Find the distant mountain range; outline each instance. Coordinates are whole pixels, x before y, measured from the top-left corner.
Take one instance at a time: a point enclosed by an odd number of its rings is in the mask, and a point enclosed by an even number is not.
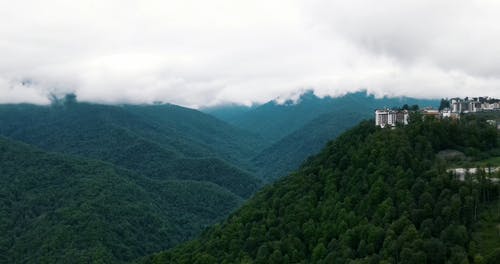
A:
[[[498,200],[500,193],[498,185],[484,179],[484,175],[462,182],[448,173],[446,168],[454,164],[437,157],[436,153],[451,148],[470,153],[469,159],[497,157],[500,150],[498,130],[484,121],[471,116],[462,120],[414,119],[409,125],[395,129],[384,129],[377,127],[370,121],[362,122],[332,141],[316,155],[303,164],[300,169],[263,188],[238,210],[221,223],[207,230],[198,238],[167,251],[141,259],[142,263],[152,264],[169,263],[254,263],[259,264],[294,263],[500,263],[500,243],[498,232],[500,217]]]
[[[214,107],[201,110],[242,129],[256,133],[273,142],[276,142],[299,129],[311,121],[324,114],[331,113],[360,113],[371,115],[376,108],[389,107],[400,107],[405,104],[412,105],[417,104],[421,107],[430,106],[438,108],[440,100],[431,100],[410,98],[406,97],[392,98],[376,98],[364,91],[362,92],[350,93],[343,96],[334,98],[330,97],[319,98],[311,91],[305,93],[295,102],[290,100],[280,103],[274,100],[259,106],[246,107],[234,105]]]
[[[271,181],[285,175],[298,168],[307,157],[316,153],[329,141],[364,119],[371,119],[375,109],[387,107],[400,107],[404,104],[438,108],[441,101],[410,98],[406,97],[396,98],[377,98],[364,92],[351,93],[344,96],[335,98],[329,97],[319,98],[312,92],[305,92],[296,102],[290,101],[281,104],[276,101],[271,101],[263,105],[250,107],[236,106],[227,106],[204,109],[202,110],[240,128],[260,135],[273,143],[253,158],[258,177]]]
[[[218,185],[237,186],[244,184],[244,188],[231,189],[234,193],[246,198],[259,187],[260,181],[243,168],[248,167],[249,157],[255,156],[262,147],[261,141],[255,136],[226,124],[210,116],[194,110],[171,105],[143,106],[112,106],[81,103],[71,103],[57,106],[9,105],[0,105],[0,134],[18,140],[37,146],[45,150],[80,156],[107,161],[150,177],[158,179],[210,180]],[[179,170],[180,164],[188,164],[188,170]],[[209,170],[204,169],[209,162],[211,164]]]
[[[174,246],[199,234],[202,230],[227,216],[267,182],[273,181],[297,169],[308,156],[315,154],[328,142],[363,119],[371,118],[374,108],[397,106],[404,104],[438,105],[439,101],[404,98],[392,99],[387,98],[377,99],[364,93],[349,94],[340,98],[319,98],[307,92],[296,102],[289,101],[282,105],[274,101],[258,106],[248,107],[234,106],[204,109],[206,113],[170,104],[146,105],[104,105],[78,102],[71,96],[55,101],[52,105],[8,104],[0,106],[0,233],[7,234],[0,238],[0,262],[90,262],[101,260],[108,262],[123,262]]]
[[[226,216],[261,187],[262,181],[251,173],[251,158],[262,150],[265,142],[258,137],[201,112],[172,105],[115,106],[80,103],[71,100],[49,106],[21,105],[0,105],[0,134],[7,138],[1,138],[0,185],[0,263],[35,262],[93,262],[99,260],[107,262],[123,262],[175,245],[198,234],[201,230]],[[14,141],[21,141],[33,146],[25,145]]]

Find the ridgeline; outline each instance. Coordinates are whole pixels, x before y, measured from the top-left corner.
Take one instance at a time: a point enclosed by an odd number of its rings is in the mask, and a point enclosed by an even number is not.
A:
[[[170,250],[141,260],[145,263],[446,263],[473,263],[499,263],[500,249],[496,248],[478,250],[478,241],[474,239],[481,213],[489,204],[498,202],[499,187],[480,174],[463,182],[447,171],[450,162],[436,157],[439,151],[451,149],[463,152],[471,159],[483,159],[499,155],[499,135],[496,128],[473,116],[465,117],[461,121],[425,119],[413,115],[410,124],[393,130],[377,128],[372,122],[363,122],[331,142],[319,154],[305,162],[299,170],[263,189],[224,222],[209,229],[197,239]],[[498,223],[500,217],[497,212],[489,217],[491,221]]]

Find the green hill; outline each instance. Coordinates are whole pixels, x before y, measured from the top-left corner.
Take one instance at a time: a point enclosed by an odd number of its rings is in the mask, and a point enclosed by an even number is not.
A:
[[[178,137],[186,138],[203,146],[207,146],[208,150],[222,158],[236,165],[245,167],[247,161],[265,147],[268,146],[268,142],[261,137],[230,125],[218,119],[199,111],[174,105],[166,104],[162,105],[125,105],[124,108],[128,111],[140,117],[158,125],[160,128],[171,129],[175,131]],[[157,141],[161,141],[163,137],[159,137]]]
[[[71,101],[50,106],[20,105],[0,105],[0,134],[18,140],[35,145],[45,150],[86,157],[106,161],[156,179],[193,179],[213,182],[232,191],[236,194],[245,197],[257,190],[261,181],[240,167],[250,168],[248,159],[258,151],[262,145],[259,138],[224,123],[210,116],[197,111],[176,106],[168,105],[138,106],[113,106],[82,103]]]
[[[499,140],[498,130],[475,118],[465,118],[461,121],[436,121],[429,118],[424,121],[418,116],[412,116],[413,121],[410,125],[393,130],[376,128],[372,122],[364,122],[329,143],[318,155],[310,159],[296,172],[263,189],[224,222],[209,229],[199,238],[168,251],[143,259],[147,263],[465,263],[482,257],[475,252],[472,241],[472,234],[483,204],[499,198],[499,186],[485,180],[481,175],[474,180],[460,181],[446,171],[448,165],[446,161],[436,158],[436,153],[445,149],[456,149],[478,159],[498,154]],[[488,256],[487,263],[494,263],[494,256]]]
[[[27,145],[0,137],[0,263],[116,263],[127,262],[144,255],[170,247],[196,235],[207,226],[224,217],[241,203],[241,198],[217,185],[203,181],[182,181],[178,180],[158,181],[152,180],[141,175],[103,162],[71,157],[65,155],[47,153]]]
[[[343,111],[336,111],[332,113],[323,114],[272,145],[264,150],[258,155],[253,160],[259,176],[268,181],[273,181],[297,169],[303,161],[311,155],[318,153],[328,142],[336,137],[343,132],[354,126],[364,119],[371,118],[371,111],[367,110],[365,113],[359,112],[350,112],[340,113]]]
[[[333,113],[340,115],[347,113],[368,114],[372,115],[376,108],[400,106],[404,104],[412,105],[417,104],[423,107],[428,106],[439,107],[440,100],[426,100],[403,97],[399,98],[376,98],[372,95],[367,94],[366,91],[346,94],[346,95],[334,98],[330,97],[319,98],[312,91],[308,91],[300,96],[297,102],[287,101],[283,103],[279,103],[275,100],[269,102],[262,105],[249,107],[244,111],[241,106],[223,106],[204,109],[202,110],[213,115],[231,124],[248,131],[258,134],[272,142],[276,142],[324,114]]]

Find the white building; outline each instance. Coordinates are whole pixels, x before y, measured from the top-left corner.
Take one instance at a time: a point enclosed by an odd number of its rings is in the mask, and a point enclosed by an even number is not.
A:
[[[441,118],[451,118],[452,114],[452,111],[448,108],[446,108],[442,110],[441,113]]]
[[[470,106],[469,108],[469,103],[465,100],[458,98],[453,98],[455,99],[451,99],[450,107],[452,112],[455,113],[460,113],[469,112]]]
[[[471,176],[471,177],[475,176],[478,172],[478,168],[451,168],[453,169],[448,169],[447,172],[449,172],[453,174],[456,178],[457,179],[461,181],[465,181],[467,175]],[[500,167],[490,167],[486,168],[481,168],[481,171],[482,170],[487,174],[486,179],[493,183],[497,183],[500,182],[500,178],[497,178],[492,175],[500,171]],[[473,179],[476,180],[477,182],[477,179]]]
[[[469,102],[469,111],[472,112],[477,112],[482,110],[482,106],[480,102],[478,101],[471,101],[473,102]]]
[[[380,110],[380,109],[375,111],[375,120],[376,126],[384,127],[388,125],[393,127],[397,124],[402,124],[407,125],[408,123],[408,111],[406,110],[394,110],[384,109]]]
[[[422,113],[424,117],[429,116],[431,116],[437,119],[439,119],[441,116],[441,114],[439,110],[430,108],[425,108],[427,109],[424,109],[420,112]]]
[[[500,110],[500,100],[494,98],[488,97],[468,98],[463,99],[459,98],[454,98],[450,100],[450,107],[452,113],[466,113],[470,112],[491,111]]]

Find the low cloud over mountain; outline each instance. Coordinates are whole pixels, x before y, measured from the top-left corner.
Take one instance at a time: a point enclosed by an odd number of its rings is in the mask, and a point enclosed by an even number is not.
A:
[[[13,102],[48,103],[48,94],[75,92],[80,100],[109,103],[146,103],[162,101],[194,107],[233,102],[244,104],[263,102],[278,96],[285,97],[303,89],[314,89],[317,95],[338,95],[364,88],[377,95],[403,95],[417,97],[432,97],[478,95],[500,96],[500,35],[499,2],[490,0],[474,1],[407,1],[383,0],[327,1],[323,0],[305,1],[231,1],[227,0],[201,1],[83,1],[76,2],[20,0],[0,2],[0,103]]]

